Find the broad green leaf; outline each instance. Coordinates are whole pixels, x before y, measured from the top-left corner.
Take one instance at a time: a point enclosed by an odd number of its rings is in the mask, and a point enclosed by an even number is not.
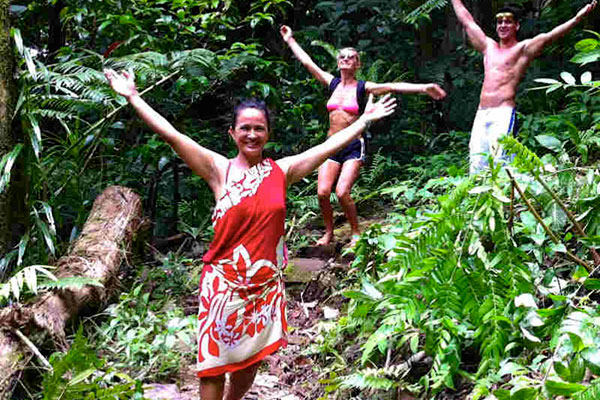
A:
[[[596,49],[600,47],[600,43],[597,39],[589,38],[588,39],[584,39],[580,41],[575,44],[575,49],[580,52],[589,52]]]
[[[1,172],[0,181],[0,194],[4,191],[10,182],[12,168],[15,162],[23,147],[23,144],[20,143],[15,146],[11,152],[4,155],[0,161],[0,174]]]
[[[549,251],[550,249],[551,254],[557,253],[566,253],[567,250],[564,244],[562,243],[550,243],[550,245],[548,247]]]
[[[574,85],[576,84],[576,80],[574,76],[570,73],[566,71],[562,71],[564,72],[561,72],[560,76],[566,83],[570,85]]]
[[[365,300],[372,301],[372,299],[361,291],[349,290],[348,291],[344,291],[342,294],[343,296],[351,299],[360,300]]]
[[[581,332],[574,333],[576,332],[569,331],[568,334],[569,338],[574,350],[577,351],[581,351],[585,346],[581,337],[579,334]]]
[[[375,288],[375,286],[367,280],[363,279],[362,284],[362,291],[373,300],[379,300],[383,298],[383,296],[381,292]]]
[[[11,28],[10,31],[18,51],[22,56],[24,48],[23,44],[23,40],[22,37],[21,32],[18,28]]]
[[[534,80],[535,82],[547,84],[560,84],[560,81],[554,79],[546,78],[538,78]]]
[[[29,240],[29,234],[27,231],[22,237],[19,243],[18,248],[18,253],[17,266],[20,266],[22,263],[24,254],[28,244]]]
[[[554,151],[558,151],[561,149],[562,145],[561,141],[556,138],[552,136],[546,135],[537,135],[535,138],[541,145],[549,149]]]
[[[502,366],[498,372],[498,375],[501,377],[505,375],[513,375],[516,373],[522,372],[526,369],[523,366],[515,362],[507,362],[502,365]]]
[[[94,374],[97,370],[93,368],[91,368],[83,371],[76,375],[70,380],[68,381],[67,385],[70,386],[74,386],[84,381],[89,377]]]
[[[35,267],[28,267],[23,270],[26,286],[35,294],[37,294],[37,276],[36,272],[37,272]]]
[[[583,358],[578,354],[576,354],[571,361],[569,365],[570,375],[570,379],[567,381],[574,383],[581,382],[584,378],[586,367],[585,369],[585,364]]]
[[[48,222],[50,225],[50,230],[55,236],[56,234],[56,230],[55,223],[52,211],[52,209],[48,203],[42,201],[41,204],[44,209]]]
[[[583,267],[582,266],[578,266],[576,270],[572,276],[572,279],[577,282],[582,281],[583,279],[588,277],[589,275],[588,271]]]
[[[578,64],[583,65],[594,62],[597,62],[600,58],[600,49],[596,49],[594,50],[589,52],[581,53],[576,54],[575,56],[571,58],[571,61]]]
[[[584,349],[581,353],[582,358],[598,367],[600,367],[600,349],[596,347],[592,348],[588,348]]]
[[[34,210],[36,215],[35,222],[39,229],[41,233],[46,244],[52,255],[55,255],[55,251],[53,239],[51,234],[46,223],[39,217],[39,215],[36,210]]]
[[[514,302],[516,307],[537,308],[537,305],[535,299],[532,294],[528,293],[524,293],[514,298]]]
[[[586,386],[578,384],[572,383],[561,382],[552,380],[547,380],[545,386],[546,389],[550,395],[555,396],[570,396],[576,393],[586,389]]]
[[[483,186],[479,186],[472,188],[473,189],[469,190],[469,194],[477,194],[487,192],[493,189],[492,188],[492,187],[488,185],[481,185]]]
[[[564,211],[557,203],[553,202],[547,210],[551,218],[551,226],[554,231],[561,231],[567,223],[568,219],[567,215]]]
[[[554,369],[560,378],[566,381],[570,381],[571,377],[571,373],[569,369],[561,362],[555,362],[554,365]]]
[[[32,115],[28,115],[29,120],[32,128],[33,129],[29,132],[32,146],[37,159],[40,160],[40,153],[42,149],[42,143],[41,130],[38,122],[36,118]]]
[[[538,397],[538,391],[536,388],[530,387],[524,387],[514,391],[511,395],[511,400],[536,400]]]
[[[59,280],[58,279],[55,275],[50,272],[49,269],[53,269],[55,267],[50,266],[40,265],[36,265],[32,266],[35,267],[38,272],[42,273],[47,276],[50,280],[55,281]]]
[[[537,343],[541,343],[541,340],[528,330],[524,328],[521,326],[520,328],[523,335],[526,339],[532,342]]]
[[[494,396],[499,400],[511,400],[511,394],[509,390],[502,389],[498,389],[493,392]]]
[[[410,341],[410,348],[413,353],[417,353],[418,349],[419,339],[419,338],[418,334],[412,335]]]
[[[582,84],[588,84],[592,79],[592,73],[588,71],[585,71],[581,76],[580,80]]]
[[[19,272],[14,277],[9,280],[9,282],[13,295],[15,299],[19,300],[20,296],[20,292],[21,286],[19,283],[19,279],[18,278],[22,276]]]
[[[594,278],[589,278],[585,280],[584,285],[586,289],[591,290],[600,290],[600,279]]]
[[[29,48],[24,48],[23,54],[29,74],[33,80],[37,80],[37,70],[33,61],[33,59],[30,51]]]

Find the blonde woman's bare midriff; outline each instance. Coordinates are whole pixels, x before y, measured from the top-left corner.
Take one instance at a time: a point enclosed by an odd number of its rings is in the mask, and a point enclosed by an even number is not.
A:
[[[345,111],[341,109],[337,109],[333,110],[329,113],[329,119],[330,127],[328,132],[328,136],[331,136],[336,133],[346,128],[356,121],[360,116]]]

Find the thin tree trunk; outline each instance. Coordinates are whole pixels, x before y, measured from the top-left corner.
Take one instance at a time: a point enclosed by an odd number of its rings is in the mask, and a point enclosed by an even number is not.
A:
[[[130,189],[118,186],[110,186],[95,201],[91,212],[79,238],[73,243],[68,254],[60,259],[56,265],[58,277],[80,276],[98,279],[105,287],[86,286],[80,289],[68,289],[52,291],[39,296],[32,304],[21,306],[19,305],[8,307],[0,311],[0,386],[0,400],[9,399],[19,376],[32,357],[32,352],[16,334],[19,330],[39,344],[48,339],[52,339],[59,348],[66,348],[65,329],[67,322],[76,317],[81,309],[96,306],[117,288],[117,278],[120,265],[125,259],[133,238],[141,223],[141,199]]]
[[[54,61],[56,54],[65,44],[65,35],[62,26],[60,15],[65,6],[64,2],[63,0],[59,0],[52,4],[48,4],[48,44],[49,60]]]

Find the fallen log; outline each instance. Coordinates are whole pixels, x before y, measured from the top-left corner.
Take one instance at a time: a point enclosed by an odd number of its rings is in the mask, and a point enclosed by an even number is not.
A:
[[[118,282],[117,277],[121,263],[126,258],[134,235],[141,226],[141,198],[130,189],[118,186],[110,186],[95,200],[90,214],[79,237],[70,247],[69,253],[58,260],[55,275],[60,278],[76,276],[94,278],[103,284],[103,287],[85,286],[80,289],[64,289],[47,292],[39,296],[27,305],[16,305],[0,310],[0,381],[0,400],[10,399],[15,384],[26,366],[34,355],[31,342],[28,346],[21,332],[39,344],[48,339],[52,339],[57,347],[62,349],[66,348],[65,328],[68,322],[79,314],[82,309],[98,305],[114,291]]]

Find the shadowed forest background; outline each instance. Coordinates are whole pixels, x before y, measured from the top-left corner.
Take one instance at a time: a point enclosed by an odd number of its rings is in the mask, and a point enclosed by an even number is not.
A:
[[[62,399],[143,398],[143,383],[175,381],[180,366],[194,364],[195,308],[187,303],[197,290],[202,254],[211,239],[212,192],[107,84],[102,69],[132,70],[143,97],[179,130],[206,147],[232,158],[237,150],[227,133],[234,103],[245,97],[264,99],[273,112],[273,129],[265,155],[276,159],[302,151],[327,139],[326,91],[295,58],[279,34],[280,24],[290,25],[298,42],[325,71],[336,72],[335,49],[351,46],[360,51],[362,66],[357,78],[377,82],[438,82],[449,94],[441,103],[419,95],[397,96],[401,108],[392,117],[372,126],[368,134],[368,161],[353,192],[360,216],[378,220],[364,233],[352,256],[317,300],[340,310],[335,318],[322,318],[302,353],[311,363],[310,387],[294,391],[298,398],[363,399],[438,398],[500,399],[600,398],[600,314],[597,303],[600,234],[599,103],[600,15],[598,9],[531,64],[518,92],[519,134],[502,142],[515,157],[511,175],[499,164],[476,176],[468,176],[468,141],[483,79],[482,57],[470,45],[447,0],[253,1],[186,0],[58,1],[0,2],[0,247],[0,331],[19,342],[16,331],[34,342],[19,349],[24,364],[0,380],[0,399]],[[143,219],[124,264],[108,281],[79,276],[55,276],[57,261],[68,254],[87,221],[95,199],[110,185],[125,186],[140,196]],[[41,335],[39,323],[14,317],[14,312],[44,293],[64,293],[86,287],[107,288],[58,334]],[[288,188],[287,241],[293,256],[312,244],[321,232],[315,174]],[[513,1],[523,9],[520,40],[548,30],[574,16],[587,1],[533,1]],[[489,36],[494,37],[494,15],[504,1],[466,1],[466,6]],[[307,300],[291,294],[293,306]],[[406,361],[418,355],[419,369]],[[0,367],[14,364],[0,355]]]

